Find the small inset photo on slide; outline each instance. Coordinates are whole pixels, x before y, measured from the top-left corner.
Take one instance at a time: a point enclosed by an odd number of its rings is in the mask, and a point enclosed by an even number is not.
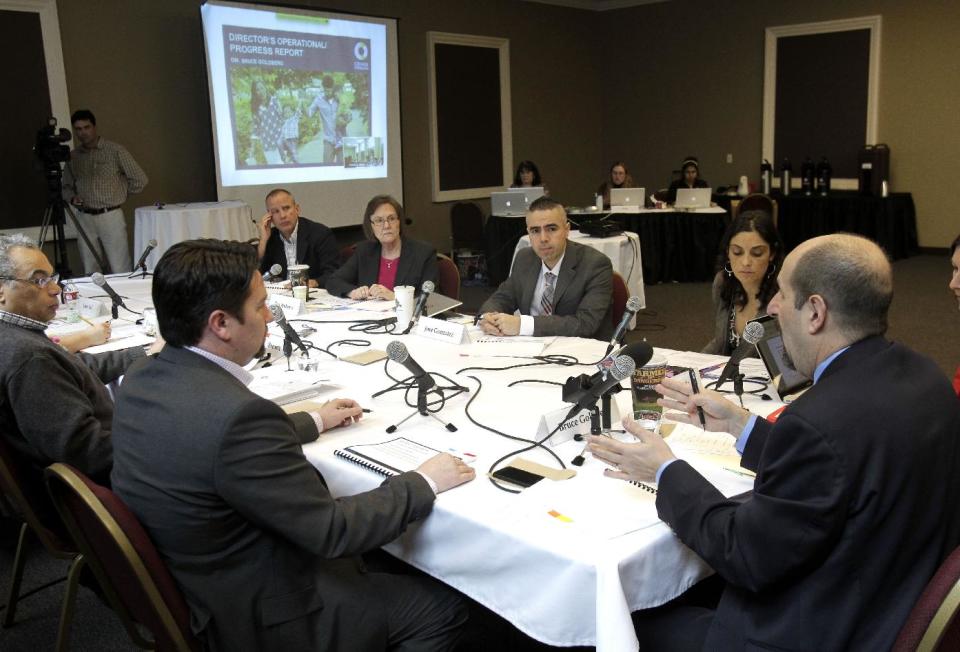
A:
[[[343,163],[346,168],[377,166],[383,165],[384,160],[384,154],[382,141],[381,137],[343,137]]]

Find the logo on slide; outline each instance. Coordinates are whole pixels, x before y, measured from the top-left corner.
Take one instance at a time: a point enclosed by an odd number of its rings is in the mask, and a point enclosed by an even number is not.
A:
[[[357,42],[354,47],[354,54],[357,59],[362,61],[367,59],[369,55],[369,49],[365,42]]]

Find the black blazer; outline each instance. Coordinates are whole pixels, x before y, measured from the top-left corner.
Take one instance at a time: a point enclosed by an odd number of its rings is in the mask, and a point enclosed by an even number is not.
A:
[[[337,296],[345,296],[355,288],[376,284],[378,280],[381,252],[381,245],[378,240],[358,242],[355,253],[342,266],[329,276],[325,287],[329,292]],[[438,281],[438,269],[436,249],[425,243],[403,237],[402,241],[401,254],[395,282],[395,286],[408,285],[413,286],[418,294],[424,281],[430,280],[436,285]]]
[[[829,365],[817,383],[784,411],[774,425],[760,418],[748,441],[741,464],[757,473],[753,493],[745,500],[727,500],[686,462],[673,462],[662,474],[656,503],[659,515],[671,526],[682,541],[706,561],[727,583],[703,648],[711,650],[889,650],[909,612],[935,570],[960,541],[960,403],[943,374],[930,359],[876,336],[852,345]]]
[[[310,266],[309,277],[317,282],[319,287],[324,287],[329,274],[337,269],[339,262],[339,248],[334,233],[325,225],[300,217],[298,221],[296,259],[298,264],[306,264]],[[281,275],[286,279],[287,271],[287,261],[279,229],[272,229],[260,267],[261,273],[268,271],[273,264],[280,264],[282,269]]]
[[[192,628],[212,651],[382,649],[384,633],[371,623],[385,622],[382,603],[367,599],[370,590],[354,556],[394,540],[410,523],[426,516],[434,502],[433,492],[420,474],[407,473],[391,478],[374,490],[334,499],[321,476],[304,456],[301,445],[317,438],[317,430],[308,413],[285,414],[278,406],[254,394],[229,373],[194,352],[167,345],[159,355],[133,366],[118,394],[114,423],[113,488],[145,527],[190,605]]]

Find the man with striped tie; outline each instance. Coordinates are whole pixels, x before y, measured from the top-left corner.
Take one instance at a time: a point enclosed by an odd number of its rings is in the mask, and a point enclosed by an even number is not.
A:
[[[526,215],[526,224],[531,246],[517,253],[511,274],[482,306],[479,324],[485,333],[501,336],[525,335],[542,336],[577,336],[608,340],[613,328],[611,320],[612,266],[610,259],[594,249],[568,240],[570,225],[564,208],[558,201],[542,196],[531,204]]]

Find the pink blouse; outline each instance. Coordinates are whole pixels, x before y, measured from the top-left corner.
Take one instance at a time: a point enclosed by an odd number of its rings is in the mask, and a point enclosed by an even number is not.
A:
[[[382,285],[393,292],[395,284],[399,263],[399,258],[389,260],[381,256],[378,275],[378,284]]]

